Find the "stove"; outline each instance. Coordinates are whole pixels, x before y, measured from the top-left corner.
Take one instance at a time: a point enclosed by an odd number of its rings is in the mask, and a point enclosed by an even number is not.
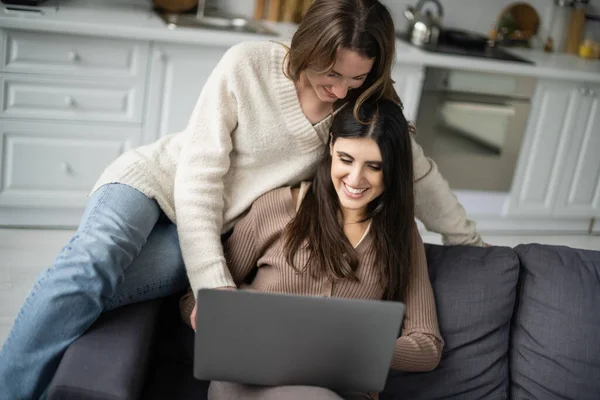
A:
[[[534,64],[532,61],[516,56],[498,47],[491,47],[486,44],[462,43],[449,40],[442,35],[438,44],[428,44],[417,47],[423,50],[434,53],[454,55],[498,60],[521,63]],[[410,41],[407,33],[397,33],[397,37],[408,44],[414,46]]]

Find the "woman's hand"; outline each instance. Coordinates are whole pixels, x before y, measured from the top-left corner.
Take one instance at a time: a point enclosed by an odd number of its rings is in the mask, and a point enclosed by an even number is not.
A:
[[[190,324],[194,331],[196,331],[196,321],[197,307],[197,303],[196,301],[193,309],[190,315]],[[219,287],[221,288],[216,288],[216,290],[237,290],[237,288],[233,287]]]

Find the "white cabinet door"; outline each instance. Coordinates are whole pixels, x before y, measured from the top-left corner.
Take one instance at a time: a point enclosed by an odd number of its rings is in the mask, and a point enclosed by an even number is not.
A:
[[[145,88],[145,81],[141,79],[136,80],[111,78],[105,82],[97,79],[64,77],[36,74],[26,74],[0,73],[0,118],[20,119],[90,121],[141,124],[144,105],[143,95]]]
[[[582,101],[582,97],[576,84],[564,82],[547,80],[539,80],[532,101],[532,105],[524,138],[506,211],[508,215],[539,216],[548,216],[552,215],[556,201],[557,190],[561,180],[564,176],[564,166],[565,156],[573,138],[573,127],[577,121]]]
[[[538,84],[532,102],[532,107],[507,209],[508,215],[590,218],[600,215],[600,135],[598,127],[600,123],[600,109],[598,97],[600,86],[581,83],[541,80]]]
[[[12,121],[2,120],[0,126],[0,226],[77,226],[91,189],[105,167],[125,151],[140,144],[141,128],[86,124]]]
[[[569,147],[566,153],[563,168],[563,177],[558,189],[557,202],[554,209],[554,214],[558,216],[589,217],[600,217],[600,85],[583,85],[579,87],[581,99],[577,116],[573,123],[568,142]]]
[[[0,71],[12,73],[38,74],[63,76],[96,78],[109,82],[113,79],[130,79],[131,81],[144,80],[146,72],[149,42],[117,39],[111,39],[91,36],[21,30],[0,30],[5,49],[0,54]]]
[[[397,64],[393,66],[392,77],[395,82],[395,88],[403,104],[405,115],[408,121],[414,122],[417,116],[424,76],[424,72],[423,67],[409,65]]]
[[[145,143],[152,142],[168,134],[182,131],[186,126],[203,87],[207,79],[227,49],[223,47],[214,47],[202,45],[185,45],[165,43],[154,43],[151,53],[151,65],[147,104],[146,124],[144,138]]]

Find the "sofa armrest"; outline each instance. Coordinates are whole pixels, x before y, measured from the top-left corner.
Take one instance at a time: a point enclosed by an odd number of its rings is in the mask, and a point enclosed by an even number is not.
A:
[[[137,399],[141,392],[150,357],[150,353],[162,301],[158,299],[130,305],[102,314],[86,333],[69,346],[64,355],[48,391],[48,400],[69,400],[73,399],[84,400],[128,400]]]

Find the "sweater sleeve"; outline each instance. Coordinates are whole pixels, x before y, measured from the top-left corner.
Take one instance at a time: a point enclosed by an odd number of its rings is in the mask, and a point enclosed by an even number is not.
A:
[[[436,310],[432,287],[429,278],[424,246],[421,238],[415,227],[415,248],[419,250],[416,252],[415,267],[412,273],[405,298],[406,310],[403,324],[402,335],[397,340],[391,364],[391,368],[404,371],[430,371],[436,368],[440,361],[444,343],[439,330]]]
[[[447,182],[440,173],[435,162],[425,156],[421,146],[411,137],[414,163],[415,183],[415,215],[425,226],[428,230],[442,234],[443,244],[458,245],[466,245],[483,246],[484,242],[476,230],[476,224],[467,218],[466,211],[459,203],[456,197],[452,192]]]
[[[233,147],[231,135],[237,124],[237,102],[234,92],[234,86],[238,81],[235,76],[235,67],[239,58],[235,46],[225,54],[209,77],[201,93],[186,129],[181,134],[185,135],[178,162],[174,185],[175,211],[181,250],[193,293],[197,293],[198,289],[234,286],[234,282],[226,266],[220,236],[223,224],[224,194],[224,177],[230,166],[230,153]]]
[[[236,286],[240,285],[256,264],[259,256],[256,246],[257,241],[256,238],[255,219],[256,207],[254,204],[249,210],[236,224],[232,233],[225,243],[224,250],[228,266]],[[190,318],[191,313],[196,303],[194,293],[190,287],[186,293],[179,301],[180,316],[184,322],[191,327]]]

